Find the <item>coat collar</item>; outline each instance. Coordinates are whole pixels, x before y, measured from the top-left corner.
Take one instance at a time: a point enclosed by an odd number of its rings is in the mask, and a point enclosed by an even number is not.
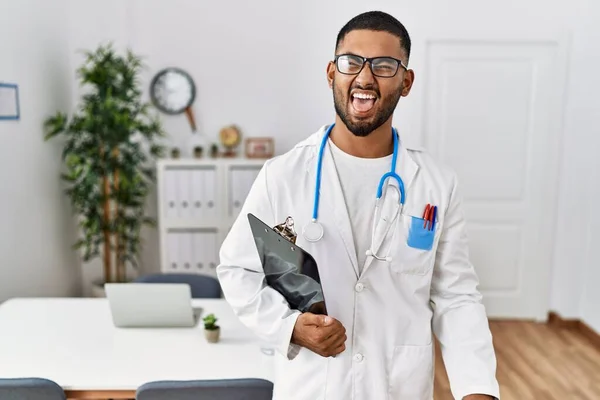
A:
[[[359,271],[356,250],[354,244],[354,239],[350,220],[341,186],[329,146],[324,146],[321,179],[317,219],[321,221],[330,220],[338,229],[336,230],[343,243],[357,278],[359,277]],[[400,138],[396,163],[396,172],[402,179],[406,195],[418,170],[418,166]],[[323,126],[299,146],[308,146],[310,150],[305,165],[306,172],[309,176],[314,188],[316,188],[317,168],[319,151],[323,138],[328,126]],[[378,224],[375,234],[375,240],[373,244],[373,250],[377,252],[389,229],[390,224]],[[387,179],[389,184],[399,188],[398,182],[394,179]],[[369,257],[364,268],[363,273],[372,262],[373,258]],[[369,235],[369,242],[371,239],[371,230],[363,233]],[[332,233],[326,231],[323,235],[331,235]],[[314,195],[309,197],[314,200]],[[312,211],[313,204],[309,207]],[[389,191],[393,191],[390,187]]]

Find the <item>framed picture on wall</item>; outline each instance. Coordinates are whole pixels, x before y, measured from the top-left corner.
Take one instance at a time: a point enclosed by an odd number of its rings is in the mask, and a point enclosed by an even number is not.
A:
[[[0,82],[0,120],[20,120],[20,111],[19,100],[18,87],[16,84],[12,84],[4,83]]]
[[[269,158],[273,157],[274,153],[274,139],[269,137],[251,137],[245,139],[245,153],[247,158]]]

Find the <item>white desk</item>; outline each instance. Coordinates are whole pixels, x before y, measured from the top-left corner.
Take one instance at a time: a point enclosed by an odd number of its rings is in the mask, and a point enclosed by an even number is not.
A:
[[[42,377],[54,380],[73,398],[133,398],[138,386],[149,381],[236,378],[261,378],[273,381],[274,356],[262,353],[260,341],[238,321],[229,307],[222,299],[193,300],[193,305],[203,307],[203,316],[214,311],[221,329],[221,341],[215,344],[208,343],[204,336],[202,320],[195,328],[155,329],[120,329],[113,326],[107,299],[76,298],[27,299],[12,299],[0,305],[0,377]]]

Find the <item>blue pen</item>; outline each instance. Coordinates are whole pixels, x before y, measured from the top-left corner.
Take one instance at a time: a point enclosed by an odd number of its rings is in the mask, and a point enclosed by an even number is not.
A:
[[[431,230],[435,229],[434,228],[436,215],[437,213],[437,206],[434,206],[433,212],[432,215]]]

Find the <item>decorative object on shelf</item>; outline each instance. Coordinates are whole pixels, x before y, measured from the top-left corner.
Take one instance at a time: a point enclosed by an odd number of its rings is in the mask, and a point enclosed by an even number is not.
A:
[[[219,135],[221,143],[225,149],[225,151],[223,154],[224,157],[235,157],[237,154],[235,150],[241,142],[241,132],[239,128],[235,125],[230,125],[221,129]]]
[[[177,147],[171,149],[171,157],[175,159],[181,158],[180,157],[180,152],[179,148],[175,148]]]
[[[203,318],[204,326],[205,330],[204,330],[207,341],[211,343],[218,343],[220,336],[220,327],[216,323],[218,319],[212,313]]]
[[[20,111],[19,96],[18,85],[14,84],[2,83],[0,81],[0,120],[20,120]]]
[[[129,49],[122,56],[109,44],[87,52],[85,60],[77,71],[84,94],[72,117],[63,112],[58,112],[44,121],[45,140],[60,136],[65,142],[62,157],[67,170],[61,176],[68,186],[66,192],[77,215],[81,237],[74,245],[74,249],[81,250],[84,262],[102,256],[103,262],[103,280],[94,284],[94,292],[103,291],[104,282],[127,282],[127,266],[137,267],[142,246],[140,232],[145,223],[155,227],[155,221],[145,214],[146,199],[155,180],[155,172],[150,165],[163,154],[164,148],[158,139],[165,135],[158,116],[150,113],[151,104],[142,102],[142,91],[138,84],[143,66],[141,59]],[[147,146],[148,152],[144,151],[142,145]]]
[[[274,139],[269,137],[254,137],[252,138],[247,138],[245,144],[245,153],[247,158],[263,158],[265,159],[273,157],[274,153]]]
[[[215,143],[214,142],[211,146],[211,157],[213,158],[217,158],[219,155],[219,149],[217,144]]]
[[[195,146],[194,149],[194,157],[197,158],[202,158],[203,154],[203,147],[201,146]]]
[[[195,84],[191,76],[185,71],[179,68],[173,67],[169,67],[160,71],[155,75],[150,84],[150,96],[153,103],[159,110],[169,115],[176,115],[185,113],[193,133],[197,131],[194,114],[192,108],[196,95],[196,89]]]

